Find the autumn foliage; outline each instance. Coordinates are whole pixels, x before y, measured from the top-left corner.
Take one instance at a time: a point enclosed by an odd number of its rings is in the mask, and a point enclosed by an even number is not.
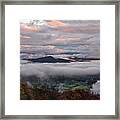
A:
[[[100,98],[100,96],[99,95],[95,95],[93,94],[88,91],[86,91],[82,89],[68,90],[66,90],[62,93],[57,92],[59,91],[53,90],[52,91],[50,90],[45,86],[44,86],[41,88],[34,87],[32,88],[28,86],[26,82],[21,82],[20,87],[20,99],[23,100],[99,100]]]

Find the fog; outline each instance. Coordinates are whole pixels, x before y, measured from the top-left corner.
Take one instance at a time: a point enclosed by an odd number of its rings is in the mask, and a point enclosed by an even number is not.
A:
[[[75,62],[76,63],[53,63],[55,64],[51,63],[30,63],[21,65],[20,69],[21,73],[21,77],[24,78],[31,77],[29,76],[34,76],[38,78],[40,79],[38,80],[53,80],[48,77],[52,76],[63,76],[68,77],[70,78],[71,76],[71,80],[75,78],[76,77],[90,76],[90,75],[94,76],[95,75],[99,75],[100,71],[99,64],[99,62],[83,62],[79,63]],[[27,80],[26,78],[25,80]],[[36,80],[35,78],[34,80]],[[64,79],[63,80],[64,82]]]

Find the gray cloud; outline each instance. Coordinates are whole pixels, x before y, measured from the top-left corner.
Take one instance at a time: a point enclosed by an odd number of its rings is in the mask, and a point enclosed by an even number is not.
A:
[[[23,47],[21,48],[21,52],[38,52],[42,54],[45,53],[58,53],[62,51],[62,50],[65,52],[78,52],[89,55],[90,56],[96,57],[100,57],[100,21],[98,20],[68,20],[70,21],[64,20],[59,20],[65,24],[65,26],[51,28],[50,26],[44,25],[44,24],[40,26],[40,30],[39,32],[23,31],[22,28],[20,32],[22,36],[28,36],[29,38],[22,37],[20,43],[22,45],[31,45],[30,48]],[[49,47],[47,48],[48,44],[49,45],[55,46],[54,50],[53,48],[50,49]],[[50,20],[47,20],[43,22],[47,22]],[[61,51],[57,50],[60,49],[61,49]]]
[[[31,76],[35,76],[39,78],[41,80],[52,80],[48,78],[50,77],[48,76],[65,76],[74,77],[78,76],[76,77],[91,75],[98,75],[100,73],[99,62],[93,62],[89,63],[70,63],[66,64],[65,62],[65,64],[61,63],[57,63],[51,64],[53,63],[46,64],[48,63],[44,64],[37,63],[31,64],[27,64],[21,65],[21,76],[27,77]]]

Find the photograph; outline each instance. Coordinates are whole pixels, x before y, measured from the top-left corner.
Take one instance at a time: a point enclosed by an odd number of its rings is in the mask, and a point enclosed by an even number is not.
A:
[[[78,119],[119,119],[119,71],[118,65],[119,63],[119,21],[120,4],[117,0],[93,1],[82,0],[74,1],[69,0],[65,1],[47,1],[3,1],[1,8],[1,29],[2,27],[1,36],[1,76],[1,95],[0,99],[1,103],[1,118],[6,119]]]
[[[20,100],[100,100],[100,20],[54,20],[28,19],[20,20],[20,78]]]

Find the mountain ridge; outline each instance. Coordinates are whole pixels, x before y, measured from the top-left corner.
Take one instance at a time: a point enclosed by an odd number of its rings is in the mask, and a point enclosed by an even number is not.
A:
[[[22,60],[27,60],[32,62],[45,63],[58,63],[56,62],[61,63],[69,63],[71,61],[69,60],[68,60],[60,58],[55,58],[51,56],[45,56],[47,57],[43,57],[34,59],[24,59]]]

